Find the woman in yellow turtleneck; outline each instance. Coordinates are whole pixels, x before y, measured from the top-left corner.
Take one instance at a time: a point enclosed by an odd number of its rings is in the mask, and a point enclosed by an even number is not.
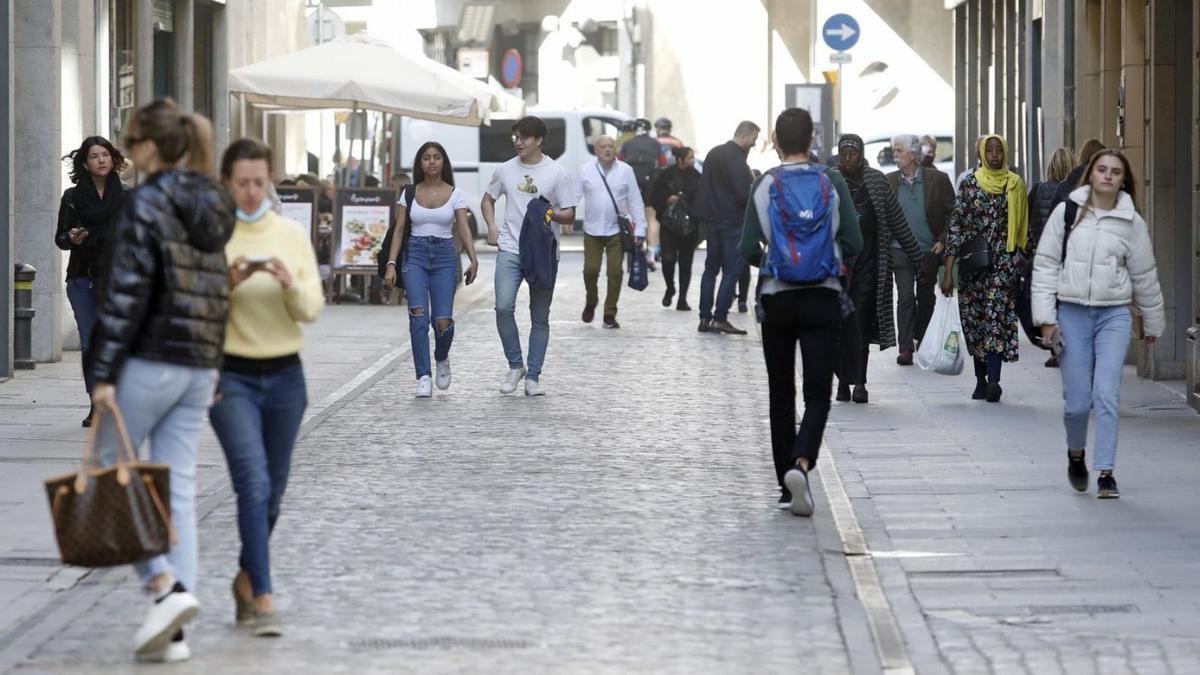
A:
[[[315,254],[307,234],[299,225],[273,212],[267,196],[271,171],[271,149],[256,140],[242,139],[232,144],[222,157],[221,174],[238,207],[235,231],[226,248],[231,296],[218,398],[209,415],[225,454],[237,498],[239,531],[242,543],[239,571],[233,582],[237,624],[253,626],[254,636],[281,636],[282,628],[273,603],[269,559],[269,537],[278,518],[289,471],[293,447],[307,403],[304,374],[299,355],[303,339],[299,323],[313,321],[325,304]]]

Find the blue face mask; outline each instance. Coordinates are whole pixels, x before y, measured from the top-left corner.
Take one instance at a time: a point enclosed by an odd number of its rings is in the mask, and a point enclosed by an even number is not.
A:
[[[266,215],[271,208],[272,204],[269,199],[264,199],[256,211],[248,214],[239,207],[236,212],[236,217],[243,222],[252,223],[256,222]]]

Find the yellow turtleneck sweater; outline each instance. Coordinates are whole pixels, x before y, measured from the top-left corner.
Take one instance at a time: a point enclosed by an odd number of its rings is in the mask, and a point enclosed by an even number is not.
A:
[[[250,359],[270,359],[298,353],[303,345],[303,335],[298,322],[313,322],[324,305],[324,295],[316,258],[311,241],[298,223],[284,218],[273,211],[269,212],[254,224],[238,219],[233,235],[225,249],[227,261],[231,264],[239,257],[274,256],[284,263],[293,278],[293,285],[287,290],[270,274],[264,271],[257,271],[232,290],[224,353]]]

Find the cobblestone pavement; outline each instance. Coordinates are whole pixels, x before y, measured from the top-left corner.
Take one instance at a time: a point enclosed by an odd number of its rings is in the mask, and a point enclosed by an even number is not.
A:
[[[948,378],[894,365],[894,351],[871,357],[870,405],[834,404],[817,493],[818,516],[807,521],[774,510],[764,376],[758,339],[696,334],[696,317],[660,307],[661,277],[645,293],[623,292],[619,332],[579,323],[582,295],[578,254],[568,254],[559,280],[542,399],[500,396],[497,386],[505,370],[489,298],[458,318],[451,392],[415,401],[410,356],[387,342],[336,367],[336,351],[323,351],[323,391],[342,394],[304,428],[273,549],[276,588],[288,635],[279,641],[254,640],[234,627],[228,588],[238,549],[233,500],[223,480],[214,480],[202,504],[201,615],[188,634],[195,658],[169,672],[422,673],[879,673],[881,669],[861,598],[879,595],[903,639],[899,655],[919,673],[1200,673],[1200,525],[1196,513],[1196,417],[1171,388],[1125,376],[1119,471],[1123,497],[1111,503],[1073,492],[1064,480],[1059,373],[1041,367],[1042,354],[1026,344],[1023,361],[1004,370],[1005,396],[999,406],[969,401],[971,377]],[[126,647],[144,606],[127,571],[52,571],[50,601],[25,622],[17,639],[0,638],[0,671],[14,663],[16,673],[139,672]],[[861,525],[875,574],[850,576],[842,538]],[[843,490],[854,510],[835,522],[829,507]],[[342,317],[323,349],[358,332]],[[390,348],[395,358],[373,376],[369,365]],[[403,335],[403,313],[388,316]]]
[[[854,659],[870,664],[869,642],[849,648],[842,634],[836,585],[846,583],[845,563],[822,552],[818,528],[830,526],[776,511],[762,390],[764,385],[758,341],[697,334],[694,316],[660,307],[661,288],[622,296],[621,331],[578,322],[583,300],[577,255],[566,260],[552,314],[552,338],[542,382],[550,394],[544,398],[504,397],[497,390],[506,368],[489,305],[459,317],[453,354],[454,387],[430,400],[414,400],[411,361],[406,352],[389,371],[306,434],[299,446],[271,556],[287,637],[274,641],[255,640],[234,627],[228,584],[236,566],[235,504],[227,494],[201,524],[202,614],[189,634],[195,659],[171,670],[181,672],[684,672],[845,673]],[[39,647],[16,672],[75,672],[83,664],[110,672],[134,671],[126,645],[144,607],[127,572],[117,571],[83,583],[76,595],[82,614]],[[830,575],[827,560],[844,568]]]

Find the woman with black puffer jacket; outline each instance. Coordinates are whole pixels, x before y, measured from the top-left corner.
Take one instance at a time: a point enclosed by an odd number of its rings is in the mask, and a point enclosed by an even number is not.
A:
[[[149,438],[151,462],[170,466],[170,513],[174,534],[169,554],[136,564],[142,584],[153,601],[133,643],[138,659],[154,661],[181,661],[191,657],[181,627],[199,611],[195,595],[197,554],[195,500],[196,454],[201,428],[211,403],[222,359],[230,292],[224,250],[234,228],[235,206],[213,175],[211,125],[202,115],[185,113],[170,99],[160,99],[133,113],[124,140],[135,166],[148,177],[129,194],[114,227],[102,289],[98,322],[88,360],[95,383],[92,396],[99,428],[98,453],[103,464],[115,463],[117,442],[113,424],[103,424],[103,415],[123,411],[129,438],[136,450]]]

